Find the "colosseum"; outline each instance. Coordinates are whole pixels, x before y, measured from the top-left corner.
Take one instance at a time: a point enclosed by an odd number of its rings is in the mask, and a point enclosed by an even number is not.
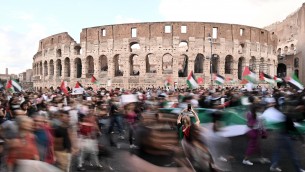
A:
[[[204,80],[203,86],[209,86],[211,81],[211,76],[210,72],[217,73],[223,76],[241,80],[244,66],[249,66],[253,71],[258,72],[262,71],[272,76],[276,73],[277,59],[277,37],[274,33],[264,29],[241,25],[216,23],[196,22],[154,22],[150,23],[138,23],[110,25],[84,28],[80,34],[80,42],[78,43],[66,32],[53,35],[40,40],[38,51],[33,58],[34,84],[34,88],[55,87],[60,85],[61,81],[66,81],[69,87],[73,87],[78,80],[84,86],[92,86],[90,80],[93,74],[97,79],[102,87],[118,87],[122,88],[145,87],[163,87],[166,79],[170,77],[173,83],[175,83],[178,87],[185,86],[188,73],[193,70],[195,77],[202,77]]]

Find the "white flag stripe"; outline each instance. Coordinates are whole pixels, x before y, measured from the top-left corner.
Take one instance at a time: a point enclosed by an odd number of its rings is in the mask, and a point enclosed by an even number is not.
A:
[[[197,83],[192,76],[188,81],[189,81],[193,89],[195,89],[199,87]]]
[[[301,89],[304,89],[303,85],[298,82],[295,80],[291,78],[289,81],[291,83]]]

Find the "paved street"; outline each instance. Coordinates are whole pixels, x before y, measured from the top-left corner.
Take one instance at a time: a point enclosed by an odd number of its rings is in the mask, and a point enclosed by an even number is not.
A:
[[[238,137],[231,138],[232,144],[231,151],[234,158],[232,162],[232,166],[233,172],[265,172],[269,171],[270,164],[262,164],[258,162],[253,161],[255,165],[251,166],[248,166],[241,164],[246,147],[247,140],[245,136],[240,136]],[[125,152],[129,151],[129,146],[126,139],[120,142],[120,149],[112,147],[108,148],[113,152],[113,156],[110,158],[108,158],[109,162],[113,169],[113,171],[121,172],[125,172],[128,165],[125,161],[121,162],[120,156]],[[264,156],[271,159],[272,152],[274,147],[276,143],[274,142],[275,136],[274,132],[269,132],[269,135],[267,139],[262,140],[262,148]],[[280,162],[280,166],[283,172],[293,172],[294,170],[290,156],[287,152],[283,151],[282,158]],[[305,168],[305,158],[304,156],[305,152],[304,148],[301,148],[301,142],[297,141],[292,141],[296,146],[297,153],[298,153],[301,160],[301,165]],[[105,167],[105,158],[103,161],[104,168],[99,170],[92,167],[87,169],[88,172],[107,171],[111,171]],[[72,171],[76,171],[75,167]]]

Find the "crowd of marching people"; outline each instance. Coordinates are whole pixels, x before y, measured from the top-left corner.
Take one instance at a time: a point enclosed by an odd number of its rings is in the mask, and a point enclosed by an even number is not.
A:
[[[245,111],[237,111],[246,121],[247,130],[244,134],[248,137],[248,142],[244,157],[240,162],[250,167],[256,163],[252,161],[252,156],[259,156],[259,163],[270,163],[270,171],[281,171],[280,165],[281,151],[286,150],[291,156],[296,172],[303,172],[291,139],[298,139],[305,145],[304,139],[294,123],[304,121],[305,115],[305,96],[304,91],[298,91],[290,88],[268,89],[258,86],[251,90],[241,87],[222,87],[211,89],[200,88],[192,90],[188,89],[171,89],[153,88],[124,90],[117,88],[107,90],[103,88],[96,90],[89,88],[85,90],[83,94],[77,95],[63,93],[60,88],[13,93],[6,90],[0,91],[0,158],[1,168],[8,172],[17,171],[30,171],[33,163],[49,168],[43,171],[71,171],[71,166],[76,166],[77,171],[85,171],[87,165],[100,169],[115,170],[110,164],[102,163],[101,159],[106,158],[102,154],[106,145],[112,146],[117,149],[124,140],[128,141],[131,154],[124,154],[121,158],[129,164],[125,171],[189,171],[233,171],[230,162],[233,157],[226,147],[230,146],[230,139],[223,135],[217,134],[225,127],[226,109],[237,107],[244,107]],[[268,130],[270,126],[276,128],[277,136],[273,156],[268,158],[263,156],[259,139],[268,137]],[[200,108],[208,109],[206,115],[210,116],[211,121],[203,121],[197,109]],[[100,143],[101,137],[107,140],[107,143]],[[161,111],[167,109],[172,109],[172,111]],[[110,123],[105,123],[106,119]]]

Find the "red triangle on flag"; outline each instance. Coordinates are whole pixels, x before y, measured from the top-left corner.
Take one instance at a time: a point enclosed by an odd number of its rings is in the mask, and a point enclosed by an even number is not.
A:
[[[242,84],[247,84],[248,82],[248,81],[244,79],[239,83]]]
[[[66,85],[64,81],[62,81],[60,88],[63,93],[67,96],[69,95],[69,93],[66,87]]]
[[[199,84],[203,84],[203,78],[199,77],[197,79],[197,83]]]
[[[92,74],[91,83],[95,83],[94,84],[98,81],[97,80]]]
[[[247,76],[251,74],[251,72],[248,66],[247,65],[244,69],[242,76]]]

